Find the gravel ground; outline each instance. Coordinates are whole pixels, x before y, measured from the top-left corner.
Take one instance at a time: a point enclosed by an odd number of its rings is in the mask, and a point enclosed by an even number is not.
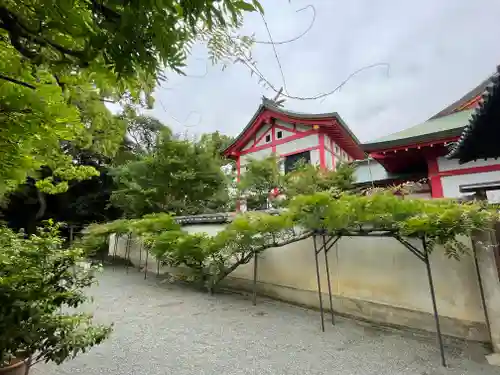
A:
[[[474,344],[448,344],[446,350],[449,368],[440,367],[439,351],[433,338],[414,337],[411,333],[382,330],[347,319],[339,319],[334,327],[328,325],[325,334],[320,331],[318,312],[261,298],[255,308],[246,297],[234,294],[220,294],[212,296],[183,287],[159,283],[152,275],[146,281],[135,269],[126,274],[124,269],[116,268],[116,270],[108,269],[100,276],[100,285],[91,291],[95,298],[94,310],[98,321],[115,325],[112,337],[100,346],[60,366],[39,364],[29,373],[34,375],[99,374],[117,375],[212,374],[271,374],[275,375],[296,374],[354,374],[416,374],[420,375],[443,374],[499,374],[499,369],[488,365],[484,359],[484,349]]]

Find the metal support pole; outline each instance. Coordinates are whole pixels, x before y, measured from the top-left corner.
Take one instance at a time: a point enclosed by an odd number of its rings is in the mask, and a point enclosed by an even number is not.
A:
[[[73,225],[70,225],[69,229],[70,229],[69,237],[69,241],[70,247],[73,243],[74,237],[74,232],[73,234],[74,229]]]
[[[160,272],[160,261],[161,260],[157,259],[157,268],[156,276],[158,279]]]
[[[474,260],[476,271],[478,281],[481,300],[487,328],[490,340],[491,345],[493,345],[493,342],[491,329],[489,315],[487,309],[484,291],[481,273],[480,272],[479,264],[477,254],[477,250],[475,242],[473,239],[471,239],[474,257]]]
[[[31,368],[33,360],[33,358],[31,355],[30,358],[29,356],[27,360],[26,358],[26,368],[24,374],[24,375],[28,375],[29,373],[30,368]]]
[[[148,261],[149,253],[148,249],[144,249],[146,250],[145,265],[144,274],[144,279],[148,278],[147,277],[148,265]]]
[[[330,274],[326,244],[325,236],[323,233],[323,247],[325,259],[325,263],[327,278],[328,290],[329,294],[330,312],[331,310],[332,325],[335,325],[334,311],[333,308],[332,294],[331,287]]]
[[[321,319],[321,327],[323,332],[325,331],[324,318],[323,304],[322,297],[321,289],[320,276],[317,247],[316,238],[316,234],[313,235],[314,252],[316,268],[316,272],[318,289],[319,302]]]
[[[257,292],[257,276],[258,264],[258,260],[257,253],[254,253],[254,260],[253,279],[253,305],[256,306]]]
[[[138,266],[139,264],[138,269],[140,273],[141,269],[140,270],[142,258],[143,243],[141,239],[139,250],[139,261]]]
[[[115,270],[115,266],[116,260],[117,249],[119,237],[117,233],[115,233],[115,235],[114,239],[115,239],[113,255],[112,259],[113,265],[113,271]]]
[[[435,291],[434,286],[430,264],[429,253],[426,242],[425,237],[422,240],[424,251],[424,261],[426,265],[429,283],[430,290],[432,301],[435,321],[436,325],[437,337],[440,350],[441,358],[441,362],[444,367],[446,367],[446,363],[443,344],[439,318],[436,301]]]
[[[132,237],[131,239],[132,235],[130,232],[127,237],[126,252],[125,256],[126,260],[126,273],[128,274],[129,269],[130,257],[131,245]]]
[[[106,243],[107,241],[108,248],[106,250],[106,254],[103,250],[101,253],[102,253],[101,262],[103,266],[106,258],[109,254],[110,239],[110,235],[109,237],[108,235]]]

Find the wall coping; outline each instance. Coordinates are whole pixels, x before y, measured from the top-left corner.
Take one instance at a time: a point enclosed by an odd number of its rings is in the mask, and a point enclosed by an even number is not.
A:
[[[182,216],[177,216],[173,218],[177,223],[181,225],[198,224],[216,224],[229,223],[233,221],[240,213],[236,212],[222,212],[224,213],[202,214],[198,215]],[[277,214],[281,211],[273,208],[268,210],[250,211],[251,212],[260,212],[272,214]]]

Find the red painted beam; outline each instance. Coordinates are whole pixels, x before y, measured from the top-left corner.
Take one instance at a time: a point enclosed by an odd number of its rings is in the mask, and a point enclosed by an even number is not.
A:
[[[400,146],[382,149],[370,151],[368,154],[374,158],[379,158],[384,156],[384,154],[390,154],[401,150],[404,151],[408,149],[417,149],[427,147],[441,146],[443,144],[447,142],[455,142],[460,138],[458,137],[452,137],[426,142],[411,144]]]
[[[296,126],[294,124],[294,129],[290,128],[277,124],[273,125],[278,129],[287,131],[296,134],[303,133],[306,131],[302,131],[296,130]]]
[[[482,173],[496,171],[500,171],[500,164],[493,164],[495,165],[481,166],[480,166],[465,168],[451,170],[441,171],[438,172],[439,176],[443,177],[470,174]]]
[[[260,146],[253,147],[242,151],[241,153],[242,155],[274,147],[283,144],[287,143],[294,140],[304,138],[310,135],[317,134],[318,134],[318,130],[310,130],[312,131],[305,132],[298,134],[285,138],[279,140],[275,140],[274,142]]]
[[[294,126],[294,130],[278,125],[274,125],[278,128],[296,133],[295,135],[304,134],[302,135],[310,134],[310,130],[306,131],[301,131],[297,130],[297,124],[301,124],[311,126],[320,126],[326,134],[330,134],[349,155],[356,159],[360,159],[364,158],[364,153],[360,147],[351,137],[335,117],[322,118],[318,119],[299,119],[291,116],[265,109],[257,117],[254,122],[240,138],[226,151],[226,155],[232,155],[233,152],[241,150],[247,144],[253,140],[257,142],[253,143],[254,147],[260,140],[255,139],[255,134],[261,127],[263,123],[276,119],[284,121]],[[288,141],[294,139],[290,138],[284,138]],[[254,152],[258,150],[252,148]],[[247,149],[244,153],[248,153]]]
[[[256,136],[257,132],[255,135],[255,139],[256,137],[254,144],[253,142],[253,147],[257,145],[262,139],[272,131],[272,130],[271,126],[270,128],[257,138]]]
[[[280,154],[279,157],[284,157],[297,154],[304,152],[316,150],[319,150],[319,146],[317,144],[316,146],[312,146],[307,148],[302,149],[298,149],[288,153]]]

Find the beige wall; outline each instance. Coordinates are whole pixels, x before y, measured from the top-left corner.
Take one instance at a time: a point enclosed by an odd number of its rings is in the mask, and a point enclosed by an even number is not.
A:
[[[435,330],[425,264],[392,238],[342,238],[328,253],[332,291],[334,295],[334,310],[374,321],[433,331]],[[439,314],[442,318],[443,332],[450,335],[477,340],[486,340],[487,336],[472,257],[466,255],[460,262],[446,258],[442,249],[436,249],[431,256],[431,263],[435,284]],[[258,258],[258,293],[299,304],[318,308],[317,283],[312,238],[283,247],[265,250]],[[246,289],[251,288],[253,277],[253,263],[237,268],[225,285]],[[199,224],[184,227],[189,232],[205,232],[211,234],[223,229],[223,225]],[[324,305],[328,307],[327,288],[324,257],[322,252],[319,258],[321,273],[321,284],[324,297]],[[134,247],[131,255],[132,263],[138,264],[138,254]],[[150,261],[149,270],[157,271],[154,262]],[[124,249],[124,243],[118,247]],[[125,254],[121,249],[118,254]]]

